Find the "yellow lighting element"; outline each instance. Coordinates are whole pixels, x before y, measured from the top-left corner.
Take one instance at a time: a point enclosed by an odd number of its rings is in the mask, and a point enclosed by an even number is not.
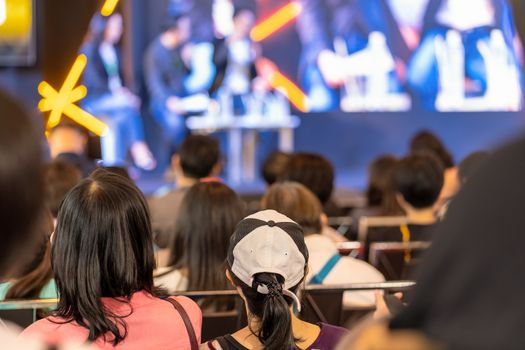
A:
[[[291,2],[276,11],[267,18],[255,26],[250,33],[252,40],[259,42],[265,39],[282,28],[296,18],[302,11],[302,7],[299,3],[295,2]]]
[[[101,10],[101,14],[106,17],[108,17],[112,15],[119,1],[120,0],[106,0]]]
[[[304,112],[308,111],[307,97],[303,91],[294,83],[279,71],[274,71],[270,78],[270,83],[273,88],[283,90],[289,100],[299,111]]]
[[[46,129],[48,130],[59,124],[63,114],[67,116],[79,124],[85,127],[94,133],[99,136],[103,136],[109,128],[106,124],[74,104],[84,98],[87,93],[87,89],[83,86],[74,87],[78,82],[87,63],[87,59],[85,55],[79,55],[75,61],[71,69],[62,86],[58,92],[49,84],[44,81],[39,84],[38,89],[39,93],[43,97],[38,106],[41,112],[51,112],[48,120]]]

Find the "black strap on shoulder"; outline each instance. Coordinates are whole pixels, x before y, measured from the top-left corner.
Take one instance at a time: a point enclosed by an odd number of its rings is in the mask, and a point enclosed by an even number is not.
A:
[[[199,345],[194,328],[188,315],[186,311],[180,303],[174,299],[168,297],[164,299],[172,304],[175,309],[177,310],[184,322],[189,338],[190,342],[191,350],[199,350]]]

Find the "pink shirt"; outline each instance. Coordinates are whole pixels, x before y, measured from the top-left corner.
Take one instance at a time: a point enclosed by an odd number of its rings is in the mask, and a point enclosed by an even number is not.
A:
[[[143,349],[190,349],[189,337],[182,318],[170,302],[151,296],[145,292],[137,292],[132,297],[130,306],[108,298],[103,298],[104,305],[118,315],[129,315],[125,320],[128,331],[127,337],[115,348],[124,350]],[[75,323],[58,324],[50,321],[50,316],[34,323],[22,332],[21,337],[35,337],[47,343],[82,342],[88,338],[88,330]],[[200,344],[202,321],[202,314],[197,304],[185,297],[174,297],[182,305],[188,314],[195,330],[197,339]],[[112,343],[106,343],[102,337],[93,342],[95,347],[101,349],[113,349]]]

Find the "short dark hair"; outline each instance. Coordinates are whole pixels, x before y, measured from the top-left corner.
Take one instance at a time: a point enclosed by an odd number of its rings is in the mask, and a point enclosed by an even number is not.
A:
[[[368,206],[381,206],[385,198],[389,191],[392,191],[392,175],[398,160],[394,155],[384,155],[378,157],[371,162],[368,169],[368,184],[366,192]]]
[[[81,181],[82,175],[79,169],[71,163],[61,159],[56,159],[47,165],[45,177],[46,179],[46,202],[48,209],[52,212],[53,217],[57,217],[60,206],[67,193]]]
[[[401,159],[394,170],[394,181],[395,189],[402,195],[406,202],[415,208],[427,208],[432,206],[438,199],[444,182],[444,171],[443,167],[437,158],[432,153],[418,153]]]
[[[245,216],[245,205],[236,193],[226,185],[219,182],[200,182],[191,187],[185,195],[181,205],[175,227],[175,233],[170,255],[169,264],[177,268],[185,268],[189,270],[188,283],[188,290],[206,290],[227,289],[228,284],[224,274],[226,257],[231,236],[237,224]]]
[[[219,144],[218,141],[209,136],[199,135],[189,135],[182,143],[178,153],[180,161],[180,165],[185,176],[197,179],[209,177],[215,165],[219,162],[221,157]]]
[[[436,134],[430,131],[426,130],[422,130],[413,136],[410,143],[410,153],[429,152],[433,153],[442,163],[443,166],[448,169],[454,166],[454,161],[452,156],[443,143]]]
[[[129,303],[131,297],[135,292],[144,291],[157,296],[161,291],[154,288],[153,273],[155,266],[151,225],[146,200],[138,188],[129,179],[97,168],[91,176],[80,183],[68,193],[59,212],[52,249],[52,265],[60,298],[54,315],[68,322],[75,322],[89,331],[89,342],[110,333],[113,346],[124,340],[127,333],[125,318],[111,314],[101,305],[100,298],[104,297],[117,298],[124,303]]]
[[[277,151],[270,154],[263,163],[262,170],[262,175],[267,185],[271,185],[276,182],[282,177],[291,156],[290,154],[279,151]]]
[[[301,226],[305,235],[321,233],[322,227],[321,220],[321,216],[323,212],[321,204],[317,197],[310,190],[300,183],[294,182],[282,182],[274,184],[270,187],[262,199],[261,204],[262,209],[273,209],[287,216]]]
[[[288,163],[282,180],[287,181],[299,182],[305,186],[317,196],[323,205],[328,202],[332,194],[334,183],[334,167],[327,159],[320,155],[308,153],[299,153],[292,155]]]
[[[44,194],[43,165],[41,145],[43,137],[39,135],[27,111],[12,98],[0,92],[0,220],[2,227],[0,231],[0,276],[3,275],[14,257],[20,253],[22,246],[26,249],[28,244],[33,243],[35,228],[38,223],[43,206]]]

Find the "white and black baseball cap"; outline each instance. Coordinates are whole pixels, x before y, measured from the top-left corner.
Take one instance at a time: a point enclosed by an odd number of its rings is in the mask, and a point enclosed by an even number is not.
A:
[[[288,294],[289,289],[299,284],[304,278],[305,267],[308,263],[308,252],[305,242],[302,228],[295,222],[284,215],[272,210],[263,210],[247,217],[238,224],[234,233],[231,237],[227,260],[231,272],[240,280],[263,294],[267,294],[268,290],[265,286],[254,283],[254,276],[259,273],[273,273],[281,275],[284,279],[283,293]]]

